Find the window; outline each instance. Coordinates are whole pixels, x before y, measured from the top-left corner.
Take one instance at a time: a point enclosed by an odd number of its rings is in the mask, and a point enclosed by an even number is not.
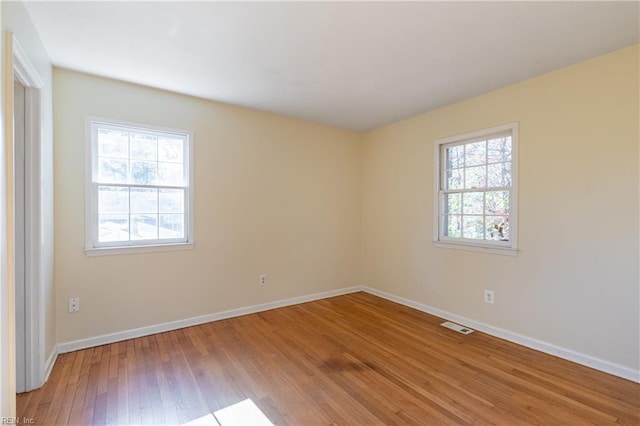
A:
[[[188,245],[193,242],[192,197],[192,137],[190,131],[172,130],[95,118],[87,118],[88,133],[86,227],[87,252],[114,252],[113,248],[129,248],[123,251],[139,251],[141,247],[156,249],[175,248],[180,245]]]
[[[435,151],[434,232],[434,245],[454,248],[461,248],[507,254],[516,254],[517,198],[517,139],[518,127],[517,122],[507,125],[443,139],[436,142]]]

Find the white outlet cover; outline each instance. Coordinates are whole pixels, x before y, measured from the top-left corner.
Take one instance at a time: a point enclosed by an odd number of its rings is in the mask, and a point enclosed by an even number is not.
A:
[[[70,298],[69,301],[68,311],[71,313],[79,312],[80,308],[79,303],[80,305],[80,301],[79,298]]]
[[[485,303],[493,304],[495,302],[494,291],[490,290],[484,290],[484,299]]]

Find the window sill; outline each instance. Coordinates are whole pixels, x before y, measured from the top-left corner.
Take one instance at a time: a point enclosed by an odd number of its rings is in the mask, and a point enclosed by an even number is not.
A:
[[[513,256],[517,256],[518,252],[517,248],[505,247],[491,247],[485,246],[453,243],[438,241],[433,242],[434,247],[463,250],[470,251],[479,252],[502,255]]]
[[[182,243],[160,244],[154,245],[132,246],[109,247],[91,248],[86,248],[84,253],[88,256],[121,255],[145,253],[161,252],[185,250],[189,250],[194,248],[194,242],[190,242],[188,243]]]

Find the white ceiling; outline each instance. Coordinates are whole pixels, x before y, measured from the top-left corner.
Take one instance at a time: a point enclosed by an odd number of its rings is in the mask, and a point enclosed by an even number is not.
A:
[[[365,131],[639,42],[639,2],[341,2],[49,2],[26,2],[27,8],[54,65],[195,96],[263,110],[357,131]]]

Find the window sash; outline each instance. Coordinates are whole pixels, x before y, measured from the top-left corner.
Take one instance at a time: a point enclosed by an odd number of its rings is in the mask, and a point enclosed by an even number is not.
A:
[[[473,191],[463,191],[459,190],[453,191],[440,191],[439,196],[439,210],[438,217],[439,241],[457,242],[478,245],[483,245],[499,247],[511,247],[511,232],[508,240],[492,240],[486,238],[486,217],[506,217],[511,225],[511,201],[513,197],[513,192],[511,187],[495,188],[495,191],[509,191],[509,214],[504,215],[498,214],[494,215],[486,213],[486,199],[483,200],[483,209],[482,213],[464,213],[461,206],[461,213],[451,213],[447,212],[447,207],[446,196],[450,194],[481,193],[494,192],[493,188],[488,190],[482,189],[477,189]],[[464,221],[464,217],[481,217],[484,224],[483,233],[483,238],[475,238],[453,237],[448,236],[446,231],[447,223],[446,216],[459,216]]]
[[[91,150],[91,182],[97,182],[102,184],[117,185],[117,183],[101,182],[98,177],[99,165],[98,163],[100,158],[113,158],[106,156],[99,156],[98,133],[101,130],[107,130],[119,132],[134,133],[138,133],[158,137],[171,137],[183,140],[183,162],[176,162],[172,164],[182,164],[183,168],[183,187],[189,186],[190,182],[190,175],[189,168],[191,167],[189,153],[190,155],[190,135],[187,133],[183,133],[172,131],[164,131],[149,129],[135,125],[129,126],[112,124],[99,121],[91,121],[91,138],[90,142]],[[120,158],[120,159],[125,160],[130,164],[132,160],[129,152],[129,156]],[[155,163],[166,163],[156,159]],[[139,159],[132,159],[135,161],[146,161]],[[146,184],[134,184],[138,187]],[[134,185],[130,182],[126,182],[129,184]],[[160,186],[156,184],[152,186]]]
[[[188,218],[189,208],[189,198],[190,196],[188,187],[163,186],[144,186],[133,184],[106,184],[95,182],[92,185],[92,204],[93,208],[92,221],[93,221],[92,234],[93,241],[96,248],[109,247],[124,247],[141,246],[153,244],[166,244],[185,243],[189,241],[189,222]],[[159,218],[160,214],[181,214],[184,218],[184,237],[180,238],[161,238],[149,239],[131,240],[131,222],[129,222],[129,240],[115,241],[99,241],[99,234],[100,230],[99,223],[100,216],[99,207],[99,186],[121,187],[130,189],[133,188],[168,189],[180,189],[184,190],[183,205],[183,213],[161,213],[158,207],[155,213],[132,213],[130,205],[127,213],[120,214],[126,216],[130,219],[132,215],[155,215]],[[117,212],[112,215],[120,215]]]

